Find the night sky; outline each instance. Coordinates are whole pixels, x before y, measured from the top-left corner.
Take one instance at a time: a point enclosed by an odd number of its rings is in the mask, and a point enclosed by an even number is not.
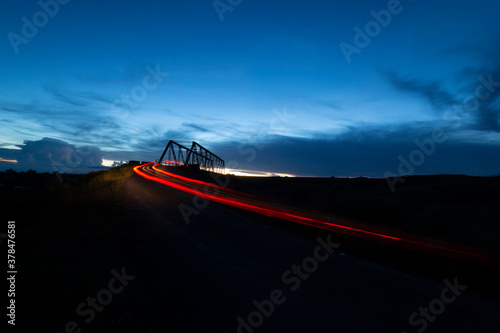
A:
[[[354,176],[383,177],[407,174],[463,174],[488,176],[500,173],[500,2],[488,0],[461,1],[425,0],[346,1],[192,0],[99,1],[87,0],[17,0],[0,2],[0,169],[72,172],[83,172],[118,161],[158,159],[169,139],[188,145],[195,140],[219,155],[233,168],[310,176]]]

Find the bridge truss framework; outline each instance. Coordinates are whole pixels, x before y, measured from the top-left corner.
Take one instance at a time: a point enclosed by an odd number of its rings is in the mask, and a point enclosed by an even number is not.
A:
[[[172,140],[170,140],[159,160],[159,163],[163,165],[176,166],[185,166],[198,165],[200,169],[213,172],[221,173],[225,173],[225,161],[213,153],[196,142],[193,141],[190,149]]]

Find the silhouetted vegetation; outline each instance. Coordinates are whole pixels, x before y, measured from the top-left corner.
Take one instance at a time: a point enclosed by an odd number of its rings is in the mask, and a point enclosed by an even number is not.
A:
[[[104,171],[92,172],[88,174],[69,174],[57,175],[48,173],[38,174],[32,170],[25,172],[17,173],[13,170],[8,170],[4,173],[0,173],[1,187],[0,198],[3,202],[8,203],[9,211],[15,216],[23,215],[27,208],[37,210],[39,218],[45,217],[53,219],[67,219],[69,215],[74,219],[79,219],[88,216],[94,216],[98,215],[105,216],[115,208],[116,200],[119,187],[132,173],[132,168],[128,166],[123,166]]]

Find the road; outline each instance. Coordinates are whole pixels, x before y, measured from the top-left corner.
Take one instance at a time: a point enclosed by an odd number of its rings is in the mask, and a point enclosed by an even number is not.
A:
[[[211,201],[259,214],[338,233],[350,235],[410,249],[458,259],[489,264],[497,263],[495,254],[477,249],[456,244],[414,235],[341,218],[298,209],[293,207],[276,204],[267,199],[253,196],[227,188],[223,176],[213,176],[210,182],[186,177],[168,171],[157,164],[149,163],[142,166],[135,166],[134,171],[142,177],[185,192],[194,195],[199,201],[193,202],[194,208],[205,205],[204,202]],[[191,215],[194,210],[187,208],[182,210],[184,216]]]
[[[123,225],[136,233],[122,249],[123,262],[135,278],[120,299],[112,302],[115,310],[111,315],[104,312],[89,332],[112,326],[117,331],[138,332],[419,332],[498,332],[500,325],[500,302],[468,290],[461,284],[461,277],[450,273],[445,280],[438,281],[398,271],[355,256],[344,250],[341,243],[336,247],[338,234],[318,229],[317,237],[305,237],[269,223],[263,223],[256,212],[250,213],[216,202],[210,202],[205,208],[195,207],[193,194],[134,175],[124,183],[122,201],[127,218]],[[198,211],[186,220],[180,208],[192,207]],[[310,235],[315,229],[303,226]]]

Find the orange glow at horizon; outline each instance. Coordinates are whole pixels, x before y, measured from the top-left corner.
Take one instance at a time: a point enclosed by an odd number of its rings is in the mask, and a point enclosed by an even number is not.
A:
[[[13,160],[5,159],[0,157],[0,162],[3,162],[16,164],[19,162],[17,160]]]

